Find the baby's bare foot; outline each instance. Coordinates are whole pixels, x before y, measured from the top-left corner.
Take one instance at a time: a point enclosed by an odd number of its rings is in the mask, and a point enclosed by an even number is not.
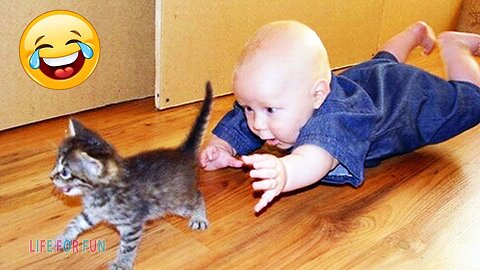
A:
[[[439,36],[439,40],[442,46],[443,47],[448,48],[448,46],[465,46],[473,55],[480,56],[480,35],[472,33],[456,32],[452,31],[448,31],[440,34]]]
[[[436,45],[437,41],[435,34],[433,30],[429,25],[422,21],[419,21],[412,25],[412,31],[415,31],[416,36],[418,37],[418,42],[423,49],[423,54],[428,55],[432,52]]]

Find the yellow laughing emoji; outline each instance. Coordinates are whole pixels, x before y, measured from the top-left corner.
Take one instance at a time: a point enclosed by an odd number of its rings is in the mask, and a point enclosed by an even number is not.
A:
[[[36,82],[45,87],[52,89],[67,89],[78,85],[85,81],[93,72],[97,64],[99,58],[100,50],[99,38],[94,28],[85,18],[71,11],[55,10],[43,14],[34,19],[26,28],[20,40],[19,51],[20,60],[23,68],[28,75]]]

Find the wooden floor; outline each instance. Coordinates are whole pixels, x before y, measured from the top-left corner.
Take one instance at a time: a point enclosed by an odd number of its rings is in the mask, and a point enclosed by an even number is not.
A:
[[[253,207],[259,195],[252,192],[246,171],[230,169],[213,172],[200,172],[200,188],[205,196],[210,224],[209,231],[192,233],[187,227],[187,221],[176,217],[169,217],[149,223],[142,241],[136,263],[136,269],[480,269],[480,126],[442,144],[426,147],[409,154],[389,159],[376,168],[367,169],[365,183],[360,187],[321,185],[283,196],[262,214],[254,215]],[[37,252],[35,245],[42,240],[54,239],[63,230],[70,219],[81,211],[80,200],[67,200],[55,195],[53,186],[48,177],[55,158],[55,147],[63,137],[67,118],[58,118],[0,133],[0,269],[103,269],[115,256],[120,238],[115,230],[103,224],[82,235],[81,240],[101,239],[107,243],[106,251],[94,253],[80,251],[67,253]],[[160,112],[154,110],[154,100],[149,98],[82,113],[75,116],[115,145],[123,156],[161,146],[175,146],[181,142],[199,108],[198,103]],[[229,96],[215,99],[210,129],[231,106],[233,98]],[[436,51],[434,56],[418,59],[412,62],[442,76],[440,61]]]

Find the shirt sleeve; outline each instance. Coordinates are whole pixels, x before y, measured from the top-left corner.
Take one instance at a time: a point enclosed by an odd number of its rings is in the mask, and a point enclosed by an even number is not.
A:
[[[294,147],[307,144],[316,145],[327,151],[339,161],[339,165],[326,176],[322,181],[337,184],[343,184],[348,183],[357,187],[362,184],[364,177],[364,164],[370,145],[370,140],[378,115],[370,99],[362,97],[345,97],[345,99],[339,100],[328,100],[316,111],[313,116],[302,129]]]
[[[232,110],[225,115],[213,130],[213,134],[229,143],[235,150],[238,154],[243,155],[249,154],[262,146],[265,143],[249,129],[243,108],[236,102],[235,102]]]

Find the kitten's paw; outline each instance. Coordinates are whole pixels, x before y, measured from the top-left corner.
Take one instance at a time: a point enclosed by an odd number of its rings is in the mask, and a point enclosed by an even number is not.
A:
[[[111,263],[109,267],[109,270],[130,270],[134,268],[124,263],[116,261],[115,261]]]
[[[193,230],[200,230],[202,231],[207,229],[208,227],[208,221],[206,220],[198,220],[190,219],[189,223],[189,227]]]

